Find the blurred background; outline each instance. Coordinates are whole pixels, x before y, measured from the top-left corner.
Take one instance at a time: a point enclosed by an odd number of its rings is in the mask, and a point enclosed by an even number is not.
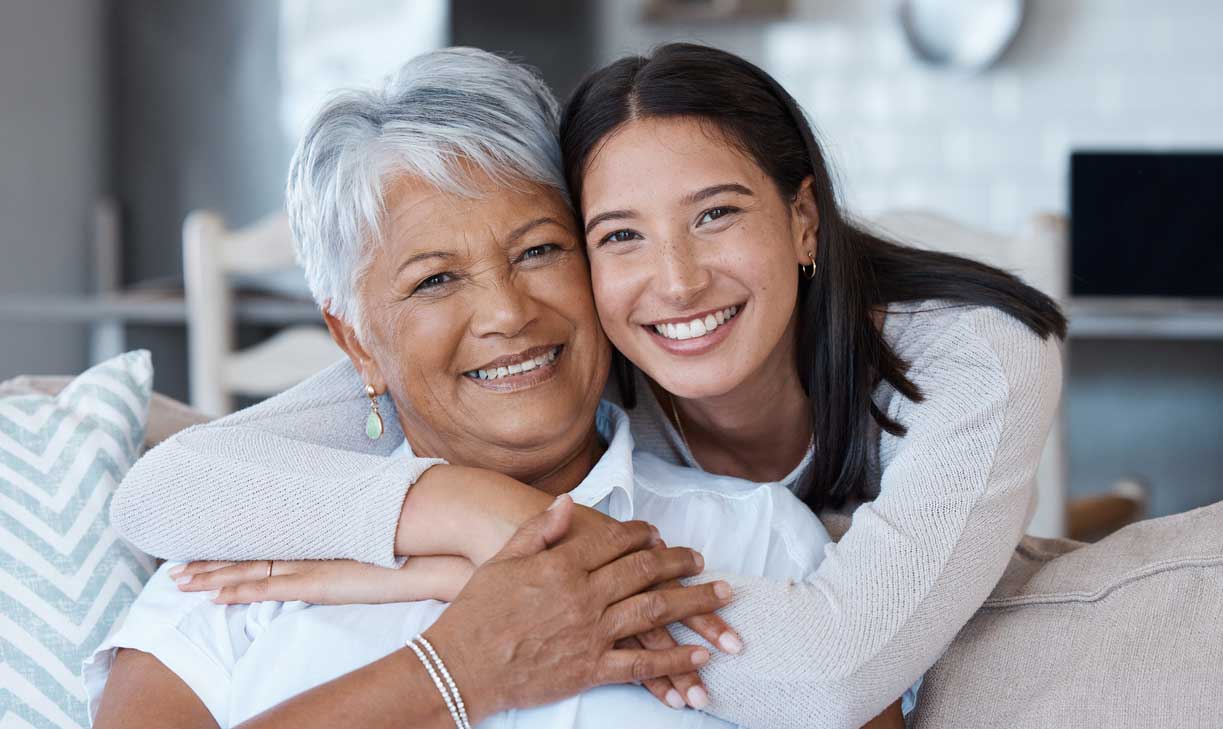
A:
[[[256,392],[222,392],[234,379],[277,387],[275,357],[290,354],[300,368],[335,354],[297,329],[319,322],[301,281],[282,256],[256,262],[243,254],[284,236],[280,212],[287,161],[306,120],[331,88],[374,81],[415,53],[447,45],[472,45],[513,55],[538,67],[562,99],[590,69],[674,38],[708,43],[742,55],[774,74],[808,111],[836,169],[843,198],[856,216],[919,242],[977,255],[1015,270],[1063,301],[1072,315],[1063,418],[1046,464],[1068,501],[1138,485],[1146,514],[1161,516],[1223,499],[1223,43],[1223,4],[1214,0],[926,0],[522,0],[512,3],[463,0],[3,0],[0,14],[0,381],[20,374],[77,372],[114,351],[142,347],[153,351],[157,390],[216,413],[258,399]],[[280,349],[243,362],[228,355],[270,340]],[[1055,518],[1044,532],[1065,532]]]

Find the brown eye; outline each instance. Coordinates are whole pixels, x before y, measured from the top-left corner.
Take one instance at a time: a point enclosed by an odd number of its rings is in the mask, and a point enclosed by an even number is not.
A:
[[[603,238],[599,244],[626,242],[640,237],[633,231],[626,229],[622,229],[613,232]]]
[[[739,209],[729,206],[721,206],[705,211],[702,215],[697,224],[705,224],[713,221],[737,211]]]
[[[439,273],[428,277],[418,284],[413,293],[433,289],[450,282],[454,278],[448,273]]]
[[[542,257],[562,249],[557,244],[546,244],[528,248],[521,256],[521,260],[525,260]]]

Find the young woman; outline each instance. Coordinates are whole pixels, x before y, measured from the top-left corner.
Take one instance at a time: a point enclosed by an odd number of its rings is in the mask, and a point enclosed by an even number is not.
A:
[[[744,60],[711,48],[672,43],[648,57],[623,59],[593,74],[576,92],[563,117],[561,137],[568,183],[581,213],[600,321],[623,358],[616,364],[617,396],[629,410],[637,447],[694,468],[789,486],[827,520],[854,506],[852,524],[817,570],[800,583],[713,573],[733,586],[736,600],[719,614],[739,630],[747,650],[736,656],[718,655],[701,671],[719,716],[747,725],[859,726],[918,680],[991,591],[1022,532],[1034,497],[1032,478],[1059,397],[1064,319],[1053,302],[1008,274],[966,259],[904,247],[854,225],[840,210],[822,152],[799,106],[770,76]],[[178,559],[350,558],[391,565],[396,543],[414,519],[514,519],[487,513],[495,488],[435,465],[415,482],[445,482],[453,503],[401,500],[419,468],[373,456],[351,479],[319,479],[286,466],[273,454],[244,453],[264,474],[252,483],[248,462],[231,471],[232,442],[257,432],[266,448],[326,442],[333,415],[312,421],[289,393],[255,409],[181,435],[137,464],[117,495],[114,518],[125,535],[151,553]],[[265,562],[214,569],[215,563],[191,567],[189,589],[226,588],[219,600],[249,600],[252,579],[272,566]],[[261,595],[305,598],[335,577],[335,567],[277,563],[278,575],[258,584]],[[257,530],[248,514],[282,511],[304,499],[336,516]],[[329,403],[360,416],[360,382],[331,373],[309,387],[331,387]],[[383,491],[386,497],[357,504],[344,496],[355,489]],[[705,637],[736,653],[739,638],[714,632]],[[294,573],[293,594],[276,593],[280,574]],[[441,260],[430,276],[451,275]]]

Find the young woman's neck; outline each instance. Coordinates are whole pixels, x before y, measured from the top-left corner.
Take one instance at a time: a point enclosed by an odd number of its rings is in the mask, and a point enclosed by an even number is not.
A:
[[[674,414],[670,393],[656,392],[665,411],[673,419],[678,415],[680,429],[695,460],[705,471],[763,482],[780,480],[790,473],[805,457],[811,440],[811,425],[808,401],[795,368],[795,322],[792,321],[783,340],[758,371],[733,390],[718,396],[696,399],[674,399]]]

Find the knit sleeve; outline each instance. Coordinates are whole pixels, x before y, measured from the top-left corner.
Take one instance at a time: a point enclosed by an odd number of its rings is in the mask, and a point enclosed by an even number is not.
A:
[[[744,636],[745,651],[737,657],[716,653],[702,674],[710,690],[712,714],[748,726],[859,727],[896,699],[936,661],[994,587],[1020,538],[1029,512],[1035,470],[1057,407],[1061,385],[1061,355],[1055,339],[1043,340],[1018,322],[992,309],[968,310],[936,339],[908,374],[926,396],[919,404],[895,397],[888,411],[909,429],[905,437],[882,436],[880,496],[855,510],[851,527],[812,574],[798,582],[710,573],[701,580],[727,579],[735,589],[735,600],[721,615]],[[675,637],[689,643],[700,639],[682,627]]]
[[[383,412],[387,430],[379,442],[369,441],[363,433],[369,406],[348,363],[330,369],[287,392],[254,407],[174,435],[142,457],[125,476],[111,503],[111,519],[119,533],[136,547],[156,557],[173,560],[214,559],[232,560],[349,558],[385,566],[398,565],[394,552],[396,531],[407,490],[437,459],[389,457],[402,436],[393,413]]]

